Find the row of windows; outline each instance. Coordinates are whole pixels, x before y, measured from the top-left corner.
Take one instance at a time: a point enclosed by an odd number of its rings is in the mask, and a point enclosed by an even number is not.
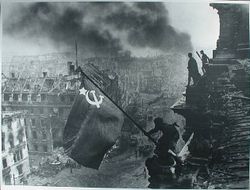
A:
[[[24,138],[24,132],[23,128],[20,128],[18,131],[17,138],[19,142],[19,144],[23,142]],[[8,141],[9,143],[11,148],[14,148],[15,145],[13,144],[15,144],[14,139],[13,133],[9,132],[11,133],[9,133],[7,139],[8,137]],[[6,137],[4,132],[2,132],[1,137],[2,142],[1,143],[2,147],[2,151],[5,151],[5,141]]]
[[[61,95],[60,98],[61,103],[62,102],[66,102],[67,100],[66,96]],[[70,96],[69,97],[68,101],[71,102],[75,101],[74,100],[74,96],[72,95]]]
[[[48,147],[49,146],[45,145],[40,146],[42,147],[42,151],[44,152],[48,152]],[[30,151],[39,151],[39,148],[37,144],[33,144],[33,150]],[[29,150],[29,147],[28,148]]]
[[[35,114],[48,114],[53,113],[51,114],[56,114],[60,117],[66,116],[69,112],[70,109],[68,108],[61,108],[63,107],[57,108],[51,108],[35,107],[37,108],[31,107],[2,107],[2,111],[10,111],[23,110],[27,110],[30,112],[28,113]]]
[[[8,93],[4,94],[4,101],[8,101],[10,100],[11,94],[6,94]],[[28,94],[22,94],[22,101],[28,101]],[[32,94],[31,96],[31,100],[33,101],[37,101],[38,99],[36,94]],[[41,94],[41,101],[46,101],[47,97],[46,94]],[[18,95],[20,94],[13,94],[13,99],[14,101],[18,101]]]
[[[32,138],[34,139],[38,139],[37,131],[33,130],[35,131],[32,131]],[[47,135],[45,131],[42,131],[42,139],[46,140],[47,139]]]
[[[67,101],[72,102],[74,101],[74,97],[76,96],[72,95],[68,95],[66,96],[62,95],[60,96],[60,100],[61,102],[65,102]],[[4,101],[9,101],[11,96],[11,94],[9,94],[5,93],[4,96]],[[32,94],[31,97],[31,101],[37,101],[38,99],[38,95],[36,94]],[[28,94],[22,94],[22,101],[28,101]],[[47,99],[47,95],[45,94],[41,94],[41,101],[46,101]],[[13,94],[13,101],[18,101],[18,98],[19,94]],[[65,98],[68,97],[70,98]]]
[[[21,165],[16,166],[17,172],[18,170],[18,175],[22,175],[23,173],[23,164],[19,164]],[[3,159],[3,168],[6,168],[7,167],[7,163],[6,159]],[[5,184],[9,184],[10,184],[10,180],[11,179],[6,180],[9,181],[9,182],[6,183],[6,181],[5,179]],[[8,177],[10,178],[10,176]],[[13,177],[15,177],[14,175]]]
[[[23,159],[23,153],[21,148],[19,151],[18,149],[15,153],[14,151],[13,157],[14,163],[15,163]],[[2,161],[3,168],[9,167],[8,166],[7,159],[5,158],[3,158]]]
[[[16,151],[13,156],[14,161],[15,163],[24,158],[23,157],[22,149],[21,149],[17,151]]]
[[[40,121],[40,125],[43,127],[47,126],[47,123],[45,119],[41,119]],[[32,126],[36,126],[36,120],[38,120],[39,119],[32,118],[31,120],[31,124]],[[26,126],[27,121],[25,117],[24,121],[25,120],[24,122]],[[38,122],[39,121],[37,121],[37,122]]]

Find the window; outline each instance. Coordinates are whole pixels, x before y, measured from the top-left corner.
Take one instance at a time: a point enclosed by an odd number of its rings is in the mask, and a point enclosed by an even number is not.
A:
[[[47,139],[46,132],[44,130],[42,133],[42,137],[43,139]]]
[[[1,141],[2,145],[2,151],[5,151],[5,133],[3,131],[1,135],[2,139],[1,138],[2,142]]]
[[[22,97],[22,101],[27,101],[28,99],[28,98],[27,94],[23,94]]]
[[[41,114],[45,113],[44,112],[43,108],[39,108],[40,115]]]
[[[38,151],[38,147],[35,143],[34,148],[35,149],[33,150]]]
[[[9,101],[10,95],[11,94],[4,94],[4,101]]]
[[[22,143],[24,138],[24,129],[22,128],[21,127],[18,131],[17,137],[19,141],[19,143]]]
[[[12,130],[12,124],[11,126],[12,122],[12,119],[8,119],[7,124],[8,130]]]
[[[35,119],[33,118],[32,120],[31,118],[32,126],[35,126]]]
[[[65,96],[61,95],[63,96],[60,96],[60,99],[63,103],[65,100]]]
[[[15,153],[14,153],[13,157],[14,163],[17,162],[17,157]]]
[[[10,145],[11,146],[9,147],[14,148],[14,138],[12,133],[9,134],[9,140],[8,138]]]
[[[41,101],[45,101],[46,99],[46,94],[41,94]]]
[[[21,164],[17,166],[18,173],[19,175],[23,174],[23,165]]]
[[[12,118],[10,118],[7,120],[7,124],[8,130],[12,130],[12,124],[11,126],[12,122]]]
[[[13,100],[16,101],[18,101],[18,94],[14,94],[13,96]]]
[[[35,139],[37,139],[37,132],[36,131],[32,131],[32,137]]]
[[[25,133],[26,138],[28,138],[28,133],[26,128]]]
[[[5,157],[2,161],[3,168],[6,168],[7,166],[7,161]]]
[[[47,145],[44,145],[43,147],[43,151],[46,152],[48,151]]]
[[[46,126],[46,123],[44,119],[41,119],[41,126],[43,126],[41,127]]]
[[[20,158],[23,159],[23,154],[22,149],[19,150]]]
[[[11,185],[11,177],[9,173],[4,179],[5,186],[6,185]]]
[[[32,94],[31,96],[31,100],[34,101],[36,101],[37,95],[36,94]]]
[[[30,89],[30,84],[26,84],[25,88],[28,89]]]
[[[34,109],[32,108],[30,108],[30,113],[34,113]]]
[[[22,149],[15,151],[13,155],[14,163],[18,162],[19,160],[23,159],[23,156]]]

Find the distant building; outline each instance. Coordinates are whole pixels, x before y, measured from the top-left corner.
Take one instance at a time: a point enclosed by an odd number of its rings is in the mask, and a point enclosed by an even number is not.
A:
[[[2,89],[2,110],[7,111],[26,110],[27,112],[24,119],[27,127],[27,133],[28,143],[31,165],[38,165],[41,157],[49,155],[52,153],[54,147],[61,146],[62,144],[62,137],[64,126],[76,94],[81,82],[72,76],[68,77],[47,77],[45,73],[43,77],[31,78],[8,78]]]
[[[1,163],[2,169],[3,183],[7,185],[8,184],[25,184],[27,175],[30,173],[30,168],[28,150],[27,144],[26,129],[26,125],[24,116],[24,112],[12,111],[3,111],[2,114],[1,132],[2,142],[1,141],[2,149],[2,165]]]

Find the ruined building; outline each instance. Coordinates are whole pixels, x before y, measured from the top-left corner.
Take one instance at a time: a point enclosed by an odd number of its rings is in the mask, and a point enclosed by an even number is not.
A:
[[[39,72],[37,77],[25,77],[13,75],[3,78],[2,85],[2,111],[15,111],[17,110],[22,111],[27,110],[24,115],[24,119],[26,126],[29,153],[31,166],[38,166],[41,162],[46,160],[46,157],[52,154],[54,148],[62,146],[62,140],[63,130],[75,97],[78,92],[81,83],[80,76],[75,71],[74,65],[71,61],[66,64],[68,68],[68,73],[64,75],[60,74],[59,76],[52,76],[51,73],[43,72],[41,78]],[[85,67],[86,72],[97,82],[98,80],[101,87],[116,101],[121,100],[118,97],[119,93],[117,80],[117,77],[112,77],[98,70],[93,66],[90,65]]]
[[[32,165],[38,165],[39,158],[40,158],[49,154],[53,151],[53,147],[60,146],[62,142],[62,131],[69,112],[79,85],[79,80],[70,79],[63,77],[48,77],[44,73],[44,77],[30,78],[8,78],[3,85],[2,92],[2,110],[6,111],[19,110],[27,110],[25,117],[25,122],[27,125],[27,133],[29,152]]]
[[[25,121],[25,116],[24,112],[12,111],[2,111],[1,133],[2,141],[1,140],[2,150],[2,162],[1,166],[2,169],[3,183],[7,185],[10,184],[25,184],[27,176],[30,172],[29,158],[28,151],[26,134],[27,124]]]
[[[196,158],[191,161],[191,166],[193,162],[193,168],[205,167],[207,172],[196,170],[192,171],[196,180],[192,187],[205,188],[242,188],[247,189],[249,184],[249,141],[250,135],[249,131],[250,121],[250,68],[249,27],[249,14],[248,5],[240,4],[218,4],[214,3],[210,5],[218,11],[220,22],[220,35],[217,43],[217,47],[213,54],[212,62],[208,66],[207,72],[202,77],[196,86],[187,87],[184,97],[172,107],[175,112],[185,117],[186,121],[186,126],[184,136],[185,141],[193,131],[195,135],[190,145],[191,159]],[[199,184],[200,174],[204,178],[208,177],[209,182],[203,183],[205,180]]]

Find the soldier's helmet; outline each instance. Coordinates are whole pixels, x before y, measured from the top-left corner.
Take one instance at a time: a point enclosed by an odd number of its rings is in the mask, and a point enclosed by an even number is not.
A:
[[[202,54],[205,52],[202,50],[199,52]]]
[[[160,117],[158,117],[154,119],[154,123],[157,125],[158,124],[162,124],[163,123],[163,119]]]
[[[192,57],[192,53],[188,53],[188,57]]]

